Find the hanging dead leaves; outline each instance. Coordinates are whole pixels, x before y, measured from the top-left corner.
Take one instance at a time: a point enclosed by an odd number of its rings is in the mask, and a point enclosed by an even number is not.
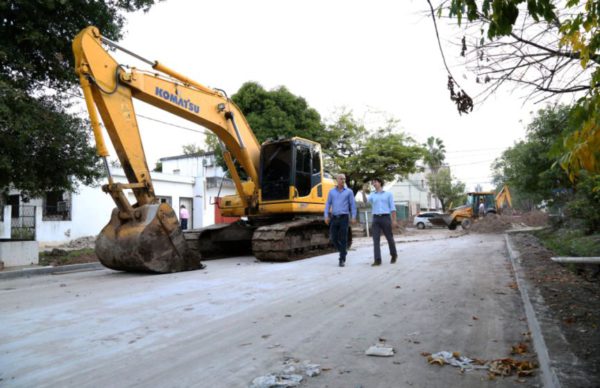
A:
[[[460,114],[464,113],[466,114],[470,113],[473,109],[473,101],[471,97],[467,93],[463,91],[455,81],[451,75],[448,75],[448,89],[450,92],[450,99],[455,103]],[[455,91],[455,87],[458,88],[458,92]]]

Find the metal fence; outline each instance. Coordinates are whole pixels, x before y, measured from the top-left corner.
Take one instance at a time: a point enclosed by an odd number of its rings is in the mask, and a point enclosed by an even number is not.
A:
[[[35,240],[35,213],[36,207],[29,205],[23,205],[19,207],[18,216],[11,219],[11,239],[16,240]]]

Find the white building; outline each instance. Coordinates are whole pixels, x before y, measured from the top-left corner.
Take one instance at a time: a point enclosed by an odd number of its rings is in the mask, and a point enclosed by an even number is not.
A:
[[[43,198],[23,199],[19,192],[13,191],[9,193],[9,203],[0,214],[0,238],[10,238],[12,234],[35,229],[35,238],[38,242],[46,244],[57,244],[81,237],[97,235],[109,220],[112,210],[115,206],[110,196],[104,193],[99,185],[95,187],[80,186],[76,192],[71,193],[59,192],[49,193]],[[231,180],[223,177],[223,170],[215,164],[214,153],[201,156],[182,156],[163,158],[163,173],[151,172],[155,192],[160,201],[167,202],[177,211],[182,204],[188,208],[190,215],[190,228],[199,228],[215,223],[216,203],[217,198],[235,193],[235,188]],[[111,174],[116,182],[128,183],[122,169],[111,168]],[[126,195],[131,203],[135,203],[135,198],[129,190]]]
[[[392,192],[396,203],[405,204],[409,207],[409,216],[413,216],[422,211],[440,209],[439,202],[431,192],[426,177],[428,171],[424,171],[411,174],[405,179],[394,182],[389,186],[386,189]]]

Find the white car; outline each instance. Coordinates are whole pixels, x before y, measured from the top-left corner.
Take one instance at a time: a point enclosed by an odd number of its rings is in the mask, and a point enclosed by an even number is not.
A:
[[[429,220],[434,217],[436,217],[441,215],[444,213],[434,212],[426,212],[418,215],[414,217],[413,224],[415,226],[419,229],[424,229],[427,227],[433,227]]]

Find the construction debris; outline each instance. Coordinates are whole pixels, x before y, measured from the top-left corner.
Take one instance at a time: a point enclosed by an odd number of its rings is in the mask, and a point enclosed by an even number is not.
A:
[[[446,351],[442,351],[437,353],[427,356],[427,360],[429,364],[437,364],[441,366],[448,364],[460,368],[462,373],[467,370],[478,369],[487,369],[487,367],[483,366],[480,361],[468,358],[460,355],[460,353],[456,352],[451,353]]]
[[[461,372],[469,371],[477,369],[488,371],[488,376],[491,380],[498,376],[506,377],[507,376],[517,375],[519,377],[526,377],[533,376],[537,365],[533,362],[525,360],[517,360],[510,358],[495,359],[489,361],[469,358],[461,356],[459,352],[452,352],[443,351],[433,354],[423,352],[421,355],[427,358],[428,363],[432,365],[436,364],[442,366],[447,364],[460,368]],[[522,354],[527,352],[527,346],[522,343],[512,347],[512,354]]]
[[[303,376],[295,374],[270,374],[258,377],[253,380],[249,388],[280,388],[295,387],[299,386],[303,379]]]
[[[535,363],[528,361],[521,361],[510,358],[504,358],[490,361],[486,364],[489,371],[488,375],[490,379],[494,379],[496,376],[500,376],[504,377],[516,374],[519,377],[526,377],[533,376],[534,370],[538,367]]]
[[[305,375],[309,377],[314,377],[320,375],[321,371],[321,366],[318,364],[314,364],[307,360],[303,361],[302,363],[297,359],[291,357],[284,360],[281,372],[273,373],[258,377],[253,380],[249,388],[273,388],[296,387],[301,383]]]
[[[381,343],[379,343],[375,345],[370,347],[366,350],[365,354],[369,356],[388,357],[390,357],[394,355],[394,350],[393,348]]]
[[[489,214],[476,220],[469,229],[470,232],[479,233],[492,233],[503,232],[510,229],[529,227],[538,227],[548,225],[548,214],[538,211],[533,211],[517,215],[508,215],[504,214],[500,215],[496,214]]]

